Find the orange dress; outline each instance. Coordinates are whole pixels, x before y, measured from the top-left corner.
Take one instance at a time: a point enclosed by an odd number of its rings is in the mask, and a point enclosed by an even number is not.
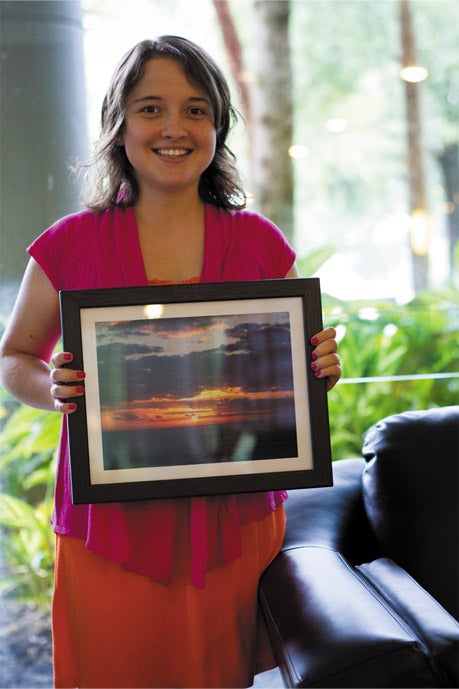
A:
[[[241,526],[244,553],[230,564],[208,571],[204,590],[189,584],[189,566],[188,535],[183,531],[178,535],[176,572],[172,586],[165,586],[148,577],[128,572],[119,564],[90,552],[81,539],[58,535],[53,615],[53,642],[55,687],[127,688],[142,687],[250,687],[255,674],[274,667],[275,663],[258,604],[258,583],[261,574],[276,555],[282,543],[285,527],[285,512],[282,505],[264,519]]]
[[[53,635],[54,681],[56,687],[106,688],[163,687],[250,687],[254,674],[274,667],[275,663],[258,603],[258,582],[262,573],[280,549],[285,531],[285,513],[282,505],[262,519],[241,525],[242,555],[232,562],[206,572],[205,588],[197,588],[190,583],[189,507],[187,501],[176,501],[176,520],[174,576],[170,585],[161,584],[149,577],[128,571],[119,563],[92,553],[81,539],[57,535],[56,570],[53,606]],[[199,282],[198,277],[186,282]],[[156,279],[149,284],[160,284]]]

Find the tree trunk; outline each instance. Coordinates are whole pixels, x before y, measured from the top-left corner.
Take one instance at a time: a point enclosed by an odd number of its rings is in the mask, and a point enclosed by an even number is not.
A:
[[[239,95],[240,107],[240,111],[244,119],[248,141],[246,146],[249,153],[248,167],[245,182],[248,191],[253,185],[253,161],[250,156],[252,149],[253,132],[252,111],[251,102],[252,96],[247,77],[247,72],[244,65],[243,50],[241,42],[227,0],[213,0],[213,3],[222,34],[232,76],[237,88]]]
[[[423,158],[422,133],[419,98],[420,92],[420,84],[404,81],[405,91],[407,131],[407,149],[410,215],[413,223],[411,238],[413,277],[415,294],[428,288],[428,218],[425,189],[425,180]],[[400,0],[400,19],[401,31],[402,65],[405,66],[414,60],[416,53],[410,2],[409,0]],[[421,246],[416,244],[413,234],[416,230],[416,224],[421,225],[420,230],[426,233]]]
[[[292,142],[292,79],[290,59],[289,28],[290,0],[256,0],[255,5],[256,31],[256,84],[251,89],[244,77],[245,73],[242,48],[227,0],[213,0],[227,52],[232,74],[240,94],[241,106],[246,123],[249,141],[249,179],[254,188],[255,204],[259,211],[279,225],[289,240],[293,242],[293,167],[288,152]]]
[[[229,62],[232,75],[238,89],[241,103],[241,109],[248,128],[250,128],[251,117],[250,112],[250,96],[248,84],[245,75],[242,46],[229,7],[227,0],[213,0],[213,4],[215,9],[220,26]]]
[[[449,248],[449,281],[452,286],[454,283],[455,261],[455,248],[459,238],[459,143],[454,143],[445,147],[438,157],[442,170],[445,188],[447,228]]]
[[[253,147],[251,151],[255,189],[255,202],[260,211],[279,225],[289,240],[293,241],[293,165],[288,152],[292,142],[292,78],[290,56],[289,27],[290,0],[257,0],[255,4],[256,16],[257,84],[255,91],[253,114],[254,116]]]

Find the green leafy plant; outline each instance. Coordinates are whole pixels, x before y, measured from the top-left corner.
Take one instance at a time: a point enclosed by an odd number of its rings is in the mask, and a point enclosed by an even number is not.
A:
[[[38,410],[22,405],[16,405],[0,433],[0,445],[2,449],[0,460],[1,491],[0,496],[0,535],[2,543],[2,576],[0,582],[0,595],[11,595],[23,601],[32,602],[39,606],[48,606],[53,583],[54,549],[54,539],[49,523],[52,511],[55,468],[55,455],[61,418],[59,414]]]
[[[325,297],[325,323],[337,325],[341,336],[339,351],[343,365],[343,379],[328,396],[332,451],[334,459],[360,455],[363,437],[367,429],[378,420],[389,415],[409,410],[456,404],[459,397],[459,379],[453,376],[459,369],[459,295],[455,292],[445,293],[427,293],[406,305],[398,306],[388,301],[368,306],[368,302],[343,303]],[[450,372],[450,377],[418,379],[419,374],[442,374]]]
[[[23,602],[32,602],[39,606],[49,606],[53,582],[54,550],[54,541],[49,523],[52,505],[51,500],[45,500],[33,506],[25,501],[7,494],[0,494],[0,522],[4,531],[2,542],[3,557],[6,561],[5,573],[0,582],[0,595],[12,595]]]

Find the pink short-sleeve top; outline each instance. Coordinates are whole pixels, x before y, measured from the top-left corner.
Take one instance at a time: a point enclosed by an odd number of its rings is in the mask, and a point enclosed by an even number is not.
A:
[[[179,529],[189,534],[190,578],[192,585],[202,589],[205,585],[205,574],[211,568],[229,563],[241,554],[241,524],[264,518],[288,497],[285,491],[202,497],[162,499],[142,502],[81,505],[72,505],[67,423],[63,420],[59,444],[54,508],[52,523],[55,533],[83,539],[88,550],[122,564],[127,570],[148,576],[166,585],[171,581],[174,573],[174,542]],[[84,211],[63,218],[42,233],[28,248],[28,252],[39,264],[56,290],[85,289],[148,285],[143,263],[133,209],[116,207],[103,213]],[[285,277],[295,259],[294,252],[279,229],[272,223],[258,214],[246,211],[226,212],[206,205],[204,259],[199,281],[208,282],[273,279]]]

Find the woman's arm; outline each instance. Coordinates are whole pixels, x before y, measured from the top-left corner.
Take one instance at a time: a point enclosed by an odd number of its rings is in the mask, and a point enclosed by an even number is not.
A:
[[[328,327],[316,334],[311,338],[310,343],[314,348],[311,353],[312,362],[311,368],[317,378],[327,378],[327,389],[329,390],[333,388],[339,380],[341,376],[341,369],[340,358],[337,352],[336,331],[333,327]],[[288,278],[299,278],[296,266],[294,264],[285,277]]]
[[[28,405],[47,410],[55,410],[65,413],[74,410],[75,405],[67,403],[66,398],[80,396],[85,391],[81,384],[84,373],[60,367],[72,360],[71,354],[61,353],[52,358],[53,364],[57,367],[51,370],[50,363],[53,350],[60,336],[60,314],[58,294],[36,261],[31,259],[27,267],[10,320],[0,343],[0,379],[6,390],[18,400]]]

